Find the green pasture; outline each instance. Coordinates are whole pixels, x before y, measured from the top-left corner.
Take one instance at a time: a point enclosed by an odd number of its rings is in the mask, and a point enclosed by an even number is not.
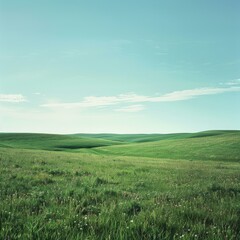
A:
[[[89,134],[65,135],[31,134],[16,134],[4,133],[0,134],[0,239],[124,239],[200,239],[213,240],[226,239],[233,240],[240,239],[240,131],[214,131],[193,134],[147,135],[121,135],[111,134],[93,135]]]

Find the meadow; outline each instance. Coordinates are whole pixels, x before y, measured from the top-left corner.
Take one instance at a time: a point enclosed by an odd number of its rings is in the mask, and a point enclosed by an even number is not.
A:
[[[233,240],[240,239],[240,131],[209,131],[197,133],[167,134],[166,135],[156,134],[121,135],[113,134],[83,134],[69,135],[0,133],[0,239],[110,239],[114,240],[165,239],[196,239],[217,240],[224,239]]]

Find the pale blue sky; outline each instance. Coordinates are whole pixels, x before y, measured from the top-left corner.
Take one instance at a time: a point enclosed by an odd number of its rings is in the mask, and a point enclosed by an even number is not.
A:
[[[167,1],[157,0],[124,0],[120,1],[100,0],[79,1],[47,0],[38,1],[30,0],[0,0],[0,132],[56,132],[60,133],[89,132],[143,133],[188,132],[215,129],[240,129],[240,113],[239,109],[240,97],[240,2],[236,0],[212,0],[208,1],[174,0]]]

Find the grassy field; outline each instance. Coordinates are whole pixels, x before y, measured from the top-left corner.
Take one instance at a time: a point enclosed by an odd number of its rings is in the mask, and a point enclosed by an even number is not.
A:
[[[227,239],[231,240],[240,239],[240,131],[209,131],[192,134],[187,133],[162,135],[158,134],[145,135],[87,134],[65,135],[27,134],[0,134],[0,239],[128,239],[201,239],[212,240]]]

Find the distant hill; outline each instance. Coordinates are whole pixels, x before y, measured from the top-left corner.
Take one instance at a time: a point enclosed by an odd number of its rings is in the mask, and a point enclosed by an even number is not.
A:
[[[131,156],[135,156],[159,158],[181,159],[198,160],[213,160],[236,161],[240,161],[240,131],[207,131],[198,133],[186,135],[179,139],[175,138],[170,139],[170,138],[158,141],[141,143],[135,143],[116,146],[112,146],[99,148],[96,150],[100,153],[118,155]]]
[[[78,136],[70,135],[45,134],[26,133],[0,133],[0,147],[24,148],[29,149],[38,149],[59,151],[64,150],[71,150],[85,148],[90,148],[103,146],[107,146],[115,144],[120,144],[119,142],[115,142],[110,140],[103,139],[87,138],[82,138]]]
[[[149,142],[162,140],[169,139],[178,139],[186,137],[190,134],[186,133],[174,133],[172,134],[76,134],[75,136],[91,138],[105,139],[114,141],[118,141],[127,143]]]
[[[218,130],[214,131],[207,131],[196,133],[157,134],[80,134],[68,135],[46,134],[24,133],[0,133],[0,148],[12,148],[35,149],[39,149],[51,151],[62,151],[87,152],[97,154],[117,155],[128,156],[136,156],[157,158],[176,159],[201,160],[240,161],[240,131],[231,131]]]

